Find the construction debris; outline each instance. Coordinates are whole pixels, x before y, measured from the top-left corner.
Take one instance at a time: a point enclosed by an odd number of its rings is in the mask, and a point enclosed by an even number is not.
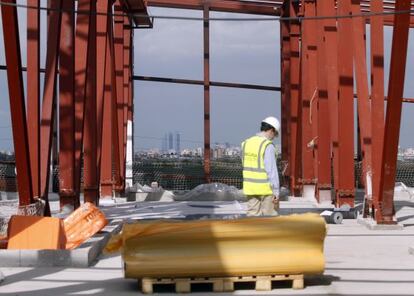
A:
[[[233,186],[226,185],[221,183],[211,183],[209,184],[202,184],[194,188],[194,189],[183,195],[178,195],[174,197],[174,201],[242,201],[246,201],[246,198],[242,191]]]
[[[105,227],[108,223],[107,219],[106,219],[104,214],[96,207],[91,203],[87,202],[80,207],[76,210],[64,220],[64,228],[67,240],[66,245],[66,249],[73,249],[80,245],[85,241],[91,237]]]

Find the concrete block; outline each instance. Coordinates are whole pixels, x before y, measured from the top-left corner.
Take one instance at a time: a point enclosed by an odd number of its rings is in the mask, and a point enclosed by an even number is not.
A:
[[[370,218],[361,218],[361,217],[357,219],[357,223],[366,227],[371,230],[403,230],[404,228],[404,226],[400,223],[390,225],[386,224],[376,224],[378,223],[374,220]]]
[[[119,232],[122,226],[120,223],[115,225],[108,225],[99,233],[95,235],[76,249],[72,250],[0,250],[0,267],[50,267],[54,266],[75,267],[80,267],[84,268],[90,266],[97,258],[105,246],[112,233]]]
[[[70,266],[71,262],[70,251],[66,250],[20,250],[20,266],[29,267],[42,267],[63,266]]]
[[[303,198],[310,200],[314,200],[315,198],[315,185],[303,185]]]
[[[148,195],[148,193],[146,192],[130,192],[126,194],[128,195],[127,196],[126,201],[136,201],[140,202],[145,201]]]
[[[20,250],[13,250],[1,249],[0,252],[0,267],[19,267],[20,265]]]

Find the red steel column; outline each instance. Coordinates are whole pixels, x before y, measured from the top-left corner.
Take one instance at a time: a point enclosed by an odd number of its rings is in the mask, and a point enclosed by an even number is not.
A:
[[[119,163],[119,183],[116,187],[116,191],[122,193],[125,189],[125,152],[124,148],[126,144],[125,141],[125,121],[124,114],[125,110],[124,101],[124,88],[123,84],[124,80],[124,72],[123,68],[124,64],[124,28],[123,30],[124,22],[124,16],[114,16],[114,35],[115,63],[116,85],[116,104],[117,120],[119,152],[119,159],[114,160]],[[121,13],[123,11],[118,0],[115,4],[115,11]]]
[[[50,167],[50,160],[52,141],[53,124],[55,119],[56,93],[57,75],[57,63],[59,55],[60,28],[61,26],[61,14],[59,11],[61,8],[61,0],[50,0],[50,6],[51,10],[49,11],[48,20],[47,48],[46,59],[46,69],[44,82],[43,95],[42,111],[40,132],[41,138],[40,145],[41,149],[41,161],[40,165],[41,169],[41,195],[46,201],[45,215],[50,215],[50,210],[48,200],[48,194]]]
[[[211,154],[210,147],[210,66],[209,59],[210,61],[209,52],[209,9],[208,5],[204,5],[203,15],[204,21],[203,20],[204,55],[204,168],[205,182],[210,184],[210,176],[211,172],[210,163]]]
[[[334,53],[328,53],[326,49],[326,41],[324,37],[325,31],[325,20],[323,19],[317,21],[317,37],[317,48],[318,72],[317,77],[318,89],[317,93],[318,97],[318,132],[316,144],[317,145],[318,161],[318,167],[317,198],[319,202],[331,202],[331,166],[330,139],[329,120],[330,116],[329,112],[328,87],[327,74],[324,65],[326,65],[326,56]],[[326,12],[324,4],[318,2],[317,9],[317,16],[324,16]]]
[[[358,101],[357,99],[358,113],[359,127],[361,135],[362,160],[363,162],[363,182],[365,185],[365,195],[368,196],[372,195],[371,177],[372,177],[371,169],[372,165],[371,158],[371,146],[372,142],[371,123],[371,109],[368,86],[368,79],[366,57],[365,30],[365,20],[360,17],[352,18],[353,34],[354,61],[356,78]],[[353,0],[352,3],[352,14],[361,14],[360,1]]]
[[[111,154],[113,169],[113,189],[116,193],[120,193],[121,184],[120,175],[120,151],[119,147],[120,137],[118,130],[118,119],[117,98],[117,94],[116,67],[116,62],[114,42],[114,25],[112,17],[110,21],[109,40],[110,45],[111,67],[111,104],[111,115],[112,119],[111,123],[112,133],[112,154]]]
[[[281,123],[282,133],[281,137],[282,153],[282,174],[283,180],[281,180],[281,183],[286,186],[289,186],[289,174],[290,169],[289,165],[290,145],[289,138],[290,140],[290,128],[289,124],[290,120],[290,49],[289,24],[289,21],[280,21],[280,35],[281,43],[280,41],[281,53]],[[288,16],[288,13],[286,13],[286,9],[284,7],[282,16]]]
[[[131,24],[128,17],[124,17],[124,32],[123,30],[124,38],[124,52],[123,56],[124,60],[124,69],[123,67],[124,74],[123,78],[124,92],[124,120],[125,124],[124,131],[124,141],[125,145],[124,149],[125,163],[125,183],[128,183],[129,187],[133,185],[132,166],[133,153],[132,144],[133,138],[128,138],[128,135],[133,137],[132,128],[132,93],[130,92],[132,73],[132,65],[131,61],[132,49],[131,42],[132,44],[132,29],[130,28]]]
[[[353,206],[355,193],[354,182],[354,112],[353,85],[353,60],[352,53],[349,49],[353,47],[352,38],[352,20],[348,18],[338,19],[338,68],[339,78],[338,117],[338,141],[339,163],[339,172],[338,189],[336,195],[336,205],[339,207],[345,204]],[[351,8],[349,2],[345,1],[338,2],[338,14],[343,15],[349,12]]]
[[[337,57],[338,47],[337,25],[335,19],[325,19],[325,26],[324,34],[325,42],[325,48],[327,53],[333,53],[326,55],[326,59],[325,70],[327,74],[329,110],[330,114],[330,127],[331,147],[331,151],[333,167],[333,171],[335,195],[339,188],[339,161],[338,138],[338,60],[338,55]],[[335,5],[335,1],[327,1],[322,4],[326,15],[333,16],[336,14]]]
[[[36,198],[41,196],[40,189],[40,11],[36,9],[27,9],[27,121],[29,133],[28,132],[30,153],[31,173],[33,190],[33,194]],[[39,7],[39,0],[28,0],[27,5],[35,7]]]
[[[113,144],[112,141],[113,137],[112,122],[112,93],[111,88],[112,78],[111,51],[110,47],[111,47],[109,39],[110,39],[110,34],[108,31],[106,44],[107,48],[106,51],[105,78],[104,92],[103,105],[103,121],[102,125],[101,162],[100,172],[101,178],[100,182],[101,186],[101,197],[112,197],[112,183],[113,185],[112,176],[112,148]],[[109,25],[110,30],[111,30],[111,26]]]
[[[290,21],[290,139],[289,143],[290,147],[289,163],[290,169],[290,186],[293,196],[301,196],[301,185],[299,181],[301,170],[301,158],[300,127],[300,115],[299,111],[300,91],[300,56],[299,51],[300,23],[297,21]],[[289,3],[289,13],[290,17],[296,17],[298,12],[299,7],[298,3],[291,0]]]
[[[92,0],[90,4],[91,13],[90,18],[88,56],[85,107],[85,113],[86,113],[84,125],[84,149],[83,153],[84,159],[84,183],[83,187],[84,193],[84,202],[91,202],[97,205],[99,197],[99,190],[97,164],[97,101],[97,96],[96,92],[97,88],[97,52],[96,43],[97,39],[96,32],[96,20],[97,16],[94,14],[96,11],[96,1]]]
[[[74,80],[75,76],[74,67],[75,52],[74,45],[74,34],[75,20],[74,13],[70,11],[75,9],[74,0],[63,1],[62,10],[62,20],[60,42],[59,91],[59,183],[59,187],[60,203],[61,207],[67,204],[73,205],[76,209],[79,205],[79,201],[76,196],[74,180],[75,176],[75,115],[74,111],[75,105]]]
[[[301,72],[302,82],[301,92],[302,102],[301,106],[302,110],[302,117],[301,121],[302,127],[302,183],[304,187],[310,185],[313,186],[315,183],[313,151],[312,141],[313,139],[312,131],[311,102],[313,102],[316,97],[317,91],[317,65],[316,24],[316,20],[306,20],[302,22],[302,32],[301,36],[302,40],[301,47],[302,52],[301,57]],[[316,3],[313,1],[305,1],[304,6],[304,17],[315,17],[316,13]],[[306,193],[304,188],[304,195]]]
[[[16,7],[3,5],[1,7],[4,42],[5,54],[7,69],[7,76],[9,93],[11,117],[16,164],[19,196],[19,205],[29,205],[33,200],[33,193],[30,163],[29,145],[28,138],[26,120],[25,102],[23,84],[19,36],[17,11]],[[15,4],[14,0],[9,0],[5,3]]]
[[[81,180],[81,163],[84,135],[83,133],[84,129],[85,105],[86,93],[86,86],[87,82],[86,80],[88,68],[89,44],[90,39],[89,36],[90,22],[91,14],[78,14],[76,21],[76,29],[75,50],[76,54],[75,59],[75,84],[76,88],[75,95],[75,126],[74,124],[75,132],[75,172],[74,176],[75,186],[75,193],[79,199]],[[86,0],[78,0],[78,10],[85,11],[90,11],[92,1]]]
[[[386,224],[392,224],[397,222],[393,220],[394,212],[394,207],[393,200],[395,181],[396,167],[399,139],[401,117],[402,103],[406,65],[409,29],[410,21],[410,14],[396,14],[394,17],[394,24],[392,45],[390,71],[388,89],[388,96],[385,125],[385,131],[383,145],[383,149],[379,197],[379,207],[375,213],[377,223]],[[396,2],[396,11],[401,11],[410,10],[411,0],[401,0]]]
[[[373,215],[373,207],[378,209],[379,195],[379,190],[382,154],[382,148],[384,129],[384,44],[384,39],[383,16],[376,16],[370,18],[371,54],[371,109],[372,140],[372,200],[366,199],[364,216]],[[383,0],[370,1],[370,8],[372,12],[381,14],[383,11]]]
[[[102,167],[101,165],[102,161],[102,149],[103,127],[104,99],[104,96],[106,80],[106,65],[108,62],[106,59],[108,54],[107,51],[108,46],[107,43],[108,19],[109,19],[107,13],[109,13],[110,6],[108,0],[97,0],[97,37],[96,64],[97,62],[96,71],[96,84],[97,88],[96,92],[97,96],[97,172],[98,176],[97,180],[100,184]]]

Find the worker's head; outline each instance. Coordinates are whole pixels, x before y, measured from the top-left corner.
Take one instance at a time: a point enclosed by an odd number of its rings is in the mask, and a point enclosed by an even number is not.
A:
[[[266,133],[271,140],[272,138],[272,140],[277,137],[280,133],[280,124],[277,118],[273,117],[266,117],[261,123],[261,131]]]

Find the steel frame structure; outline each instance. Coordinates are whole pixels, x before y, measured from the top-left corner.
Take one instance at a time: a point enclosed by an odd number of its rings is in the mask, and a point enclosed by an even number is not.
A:
[[[379,223],[394,224],[393,194],[402,103],[414,101],[403,97],[409,28],[414,26],[414,16],[408,13],[382,14],[397,11],[408,11],[414,7],[414,2],[407,0],[191,0],[78,0],[78,9],[84,13],[74,13],[75,0],[49,0],[46,64],[44,70],[40,66],[40,9],[27,9],[27,67],[22,67],[21,60],[16,0],[2,0],[1,5],[6,64],[0,67],[7,72],[20,205],[28,205],[40,197],[47,202],[53,127],[58,123],[59,136],[60,196],[61,206],[70,205],[75,208],[80,205],[81,169],[83,164],[85,200],[98,204],[100,198],[122,193],[130,176],[126,171],[131,165],[132,144],[130,139],[133,117],[133,81],[137,80],[202,85],[204,89],[204,169],[206,182],[210,181],[210,86],[245,88],[281,92],[282,149],[283,173],[293,195],[303,195],[303,186],[312,185],[318,201],[335,203],[338,207],[346,205],[354,206],[355,193],[354,174],[354,97],[357,101],[365,191],[364,217],[372,216]],[[209,11],[217,11],[288,17],[280,22],[281,46],[281,87],[210,81],[209,30]],[[133,75],[133,27],[152,28],[151,18],[146,11],[148,6],[203,10],[204,76],[203,81],[169,78],[137,76]],[[387,98],[384,98],[384,29],[386,25],[394,26]],[[370,54],[370,70],[366,59],[365,23],[371,25]],[[25,100],[22,71],[27,71],[27,104]],[[28,5],[39,8],[40,0],[28,0]],[[46,73],[42,90],[40,84],[40,72]],[[372,12],[380,15],[360,16]],[[384,111],[384,99],[389,101]],[[50,215],[48,203],[45,214]],[[40,93],[44,96],[40,105]],[[57,106],[59,118],[55,116]],[[357,91],[354,95],[354,83]]]

